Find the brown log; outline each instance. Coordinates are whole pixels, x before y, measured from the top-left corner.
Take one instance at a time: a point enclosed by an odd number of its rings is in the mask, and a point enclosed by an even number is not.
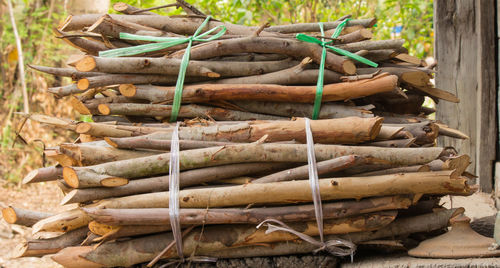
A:
[[[151,149],[158,150],[169,151],[171,147],[171,140],[151,139],[146,135],[144,136],[140,136],[125,138],[121,138],[105,137],[104,140],[110,145],[116,148],[127,149]],[[229,142],[208,141],[186,140],[179,140],[179,146],[180,150],[184,150],[204,148],[234,144],[235,143]]]
[[[108,73],[125,73],[134,74],[138,73],[147,74],[157,74],[170,75],[174,77],[179,73],[181,60],[172,58],[149,58],[137,57],[115,58],[107,58],[87,56],[77,62],[76,69],[80,71],[94,71]],[[199,61],[190,61],[185,76],[227,77],[232,77],[252,75],[274,72],[295,66],[299,62],[288,59],[278,61],[257,62]]]
[[[241,53],[239,54],[226,56],[218,57],[207,59],[209,61],[237,61],[241,62],[260,61],[272,61],[283,60],[289,57],[287,56],[282,54],[260,53]]]
[[[30,172],[23,178],[22,183],[24,184],[40,182],[51,181],[59,179],[62,179],[62,174],[63,168],[58,166],[49,166],[51,167],[47,167],[36,169]]]
[[[180,166],[182,170],[235,163],[252,162],[307,162],[306,145],[298,144],[242,144],[191,150],[180,152]],[[110,162],[88,167],[66,167],[63,171],[63,176],[69,185],[85,184],[89,181],[97,182],[110,178],[131,178],[144,177],[168,172],[169,153],[133,159]],[[439,148],[388,148],[353,146],[323,145],[315,145],[315,152],[317,161],[322,161],[345,155],[358,155],[362,157],[370,157],[382,164],[400,165],[414,165],[427,163],[437,158],[443,149]]]
[[[273,53],[284,54],[292,57],[301,58],[310,57],[315,62],[319,64],[321,60],[322,47],[315,44],[288,39],[269,37],[245,37],[241,38],[228,39],[210,43],[193,46],[191,50],[191,54],[190,58],[193,60],[199,60],[228,55],[240,53],[254,52],[259,53]],[[353,62],[328,51],[325,62],[325,68],[334,71],[345,74],[353,74],[357,71]],[[184,51],[182,50],[171,54],[172,58],[182,58]]]
[[[94,24],[87,28],[86,32],[92,32],[97,33],[104,36],[120,39],[120,33],[126,33],[142,35],[157,36],[168,36],[167,33],[157,29],[139,24],[127,21],[114,18],[107,14],[105,14],[97,20]],[[121,39],[124,41],[136,45],[141,43],[140,41],[126,40]]]
[[[352,52],[354,52],[362,50],[370,50],[393,49],[398,49],[402,46],[405,41],[404,39],[393,39],[389,40],[378,40],[374,41],[370,40],[363,41],[352,43],[336,45],[337,48],[343,49]]]
[[[238,84],[234,85],[228,84],[204,84],[206,85],[184,86],[182,98],[183,102],[207,102],[219,100],[248,100],[271,101],[288,102],[313,103],[316,90],[316,86],[282,86],[278,85]],[[378,93],[391,91],[397,86],[397,76],[384,74],[380,74],[371,79],[325,85],[324,88],[322,102],[335,101],[344,101],[348,99],[353,99],[371,95]],[[169,102],[173,100],[175,87],[162,87],[146,86],[144,85],[133,88],[129,87],[125,90],[120,86],[120,91],[124,96],[155,101]]]
[[[47,91],[55,95],[60,98],[66,96],[68,96],[74,94],[81,93],[82,91],[78,88],[76,84],[69,84],[69,85],[58,87],[52,87],[47,89]]]
[[[356,174],[356,176],[362,177],[367,176],[375,176],[391,174],[403,173],[422,172],[427,172],[431,171],[430,167],[426,165],[416,165],[414,166],[410,166],[402,167],[387,169],[376,171],[361,173],[360,174]]]
[[[297,205],[293,206],[286,206],[263,208],[240,209],[236,208],[214,209],[182,209],[179,211],[181,224],[233,224],[237,223],[258,224],[267,219],[275,219],[286,222],[313,220],[315,216],[313,205]],[[121,209],[112,209],[84,208],[83,210],[94,220],[100,223],[110,225],[170,225],[169,208]],[[345,201],[322,203],[324,219],[334,219],[341,218],[378,211],[408,208],[413,199],[405,196],[392,196],[390,197],[379,197],[363,199],[359,201]]]
[[[283,117],[246,112],[227,109],[192,104],[190,105],[182,105],[179,111],[179,118],[194,118],[198,117],[207,118],[211,118],[217,120],[233,120],[237,121],[244,120],[273,120],[286,119]],[[170,117],[172,113],[172,105],[150,104],[124,103],[116,103],[114,104],[99,104],[98,109],[101,114],[108,115],[112,114],[116,115],[149,116]]]
[[[91,88],[106,86],[124,83],[137,84],[152,84],[175,85],[177,78],[173,76],[159,75],[139,74],[105,74],[105,75],[90,77],[84,77],[80,78],[77,82],[77,88],[81,90],[85,90]],[[187,77],[186,82],[193,82],[200,81],[191,77]]]
[[[101,238],[98,238],[98,241],[106,241],[116,239],[122,237],[130,237],[148,234],[159,233],[172,230],[170,225],[134,225],[114,226],[103,224],[93,221],[88,224],[88,226],[91,232],[96,235],[101,236]]]
[[[416,139],[417,138],[411,138],[409,139],[400,139],[394,140],[378,141],[366,143],[362,144],[365,146],[387,147],[400,148],[407,148],[414,144]]]
[[[433,144],[437,138],[439,134],[439,126],[431,122],[427,121],[427,122],[416,123],[410,124],[400,124],[386,125],[389,126],[404,127],[403,131],[404,130],[410,132],[415,139],[416,137],[415,144],[420,145]]]
[[[470,139],[470,137],[464,133],[456,129],[451,128],[448,126],[437,122],[433,124],[436,124],[439,128],[439,134],[445,136],[462,139]]]
[[[16,248],[16,253],[13,255],[17,258],[22,257],[39,257],[50,254],[54,254],[65,248],[79,245],[86,238],[89,231],[88,227],[81,227],[81,228],[67,232],[59,236],[51,238],[45,239],[41,239],[29,240],[23,243],[20,247]]]
[[[201,235],[199,228],[189,233],[183,240],[183,251],[185,256],[189,256],[199,249],[203,251],[216,251],[227,248],[232,247],[267,243],[277,241],[287,241],[297,239],[294,235],[280,231],[266,234],[263,228],[256,230],[254,226],[242,225],[231,225],[223,226],[216,226],[206,227]],[[107,243],[86,254],[80,254],[81,257],[104,266],[129,266],[134,264],[152,260],[159,253],[173,240],[171,234],[167,233],[130,240],[125,242]],[[357,230],[372,230],[380,228],[391,222],[395,216],[395,212],[383,212],[385,213],[370,214],[365,217],[360,216],[344,219],[325,221],[324,229],[324,233],[335,234],[350,232]],[[315,222],[309,222],[306,224],[291,224],[291,227],[310,235],[317,235],[318,230]],[[53,257],[55,261],[67,267],[72,267],[79,264],[74,262],[63,262],[64,258],[57,257],[63,254],[71,256],[73,255],[71,251],[67,250],[61,252]],[[176,256],[174,251],[168,251],[164,258],[170,258]],[[220,243],[220,237],[227,237],[229,233],[229,236],[225,243]],[[118,258],[113,256],[122,256],[124,253],[128,258]]]
[[[113,9],[118,12],[121,13],[131,15],[137,14],[144,15],[158,15],[157,13],[146,11],[141,11],[141,9],[130,5],[123,2],[118,2],[113,5]]]
[[[243,101],[233,101],[234,104],[246,111],[289,117],[306,117],[311,118],[312,116],[313,106],[309,104],[295,103],[271,102]],[[318,119],[342,118],[351,116],[364,117],[373,117],[373,114],[369,110],[370,106],[351,106],[332,103],[325,103],[321,105]]]
[[[72,203],[83,203],[88,201],[99,200],[112,197],[117,197],[145,193],[161,191],[167,191],[169,188],[169,175],[129,181],[128,185],[110,188],[103,188],[103,187],[83,189],[74,189],[63,198],[61,202],[62,205]],[[235,177],[262,172],[274,171],[290,167],[290,165],[285,163],[246,163],[242,164],[237,164],[197,169],[186,171],[180,173],[180,187],[191,186],[213,181],[218,181],[222,179]],[[69,184],[75,188],[82,188],[89,185],[75,184]]]
[[[81,165],[85,166],[94,165],[107,162],[122,160],[154,155],[161,152],[145,151],[127,150],[123,150],[112,147],[96,146],[88,145],[84,143],[82,144],[61,144],[59,148],[61,152],[75,159]]]
[[[48,67],[44,66],[32,65],[28,64],[27,66],[35,70],[49,74],[51,74],[57,76],[61,76],[70,77],[74,80],[77,80],[84,77],[91,77],[103,75],[106,73],[92,72],[80,72],[72,68],[64,68]]]
[[[347,34],[341,35],[338,38],[340,43],[351,43],[365,40],[370,39],[373,37],[373,33],[368,29],[360,29],[358,30]]]
[[[316,167],[318,175],[329,174],[327,173],[339,171],[364,163],[367,160],[358,156],[352,155],[347,156],[343,156],[329,160],[317,162]],[[309,175],[309,166],[305,165],[291,169],[281,171],[277,173],[271,174],[252,181],[252,183],[263,183],[285,181],[300,180],[307,179]]]
[[[11,206],[2,209],[2,215],[4,219],[7,223],[21,225],[25,226],[30,227],[37,222],[41,220],[49,217],[53,215],[53,213],[48,213],[29,210],[25,209],[17,208]]]

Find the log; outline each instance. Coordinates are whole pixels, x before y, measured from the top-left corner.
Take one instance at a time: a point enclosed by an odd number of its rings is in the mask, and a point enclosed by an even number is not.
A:
[[[49,181],[53,181],[58,179],[62,179],[62,174],[63,168],[59,166],[49,166],[51,167],[47,167],[36,169],[30,172],[23,178],[22,183],[25,184],[32,183]]]
[[[126,185],[110,188],[103,188],[103,187],[83,189],[74,189],[61,200],[61,205],[72,203],[83,203],[88,201],[99,200],[112,197],[118,197],[151,192],[166,191],[169,189],[169,176],[160,176],[144,179],[132,180]],[[290,165],[285,163],[245,163],[241,164],[237,164],[197,169],[186,171],[180,173],[180,187],[190,186],[223,179],[241,176],[254,173],[274,171],[290,167]],[[100,185],[79,185],[68,184],[75,188],[80,188]]]
[[[54,238],[29,240],[23,243],[20,247],[16,248],[15,258],[24,257],[39,257],[50,254],[54,254],[65,248],[79,245],[87,236],[89,229],[86,227],[81,227],[81,228],[67,232],[59,236],[53,237]]]
[[[410,166],[402,167],[387,169],[376,171],[361,173],[355,175],[361,177],[368,176],[374,176],[392,174],[402,173],[421,172],[427,172],[431,171],[430,167],[426,165],[417,165],[413,166]]]
[[[226,56],[218,57],[207,59],[209,61],[238,61],[242,62],[259,61],[272,61],[283,60],[289,57],[287,56],[282,54],[260,53],[241,53],[239,54]]]
[[[108,146],[109,147],[88,145],[85,143],[82,144],[61,144],[59,148],[61,152],[75,159],[81,165],[85,166],[94,165],[102,163],[136,158],[154,155],[161,152],[147,151],[123,150]]]
[[[308,104],[296,103],[270,102],[244,101],[233,101],[232,103],[246,111],[261,113],[280,116],[293,117],[305,117],[312,118],[313,105]],[[370,106],[351,106],[333,103],[325,103],[321,105],[318,119],[342,118],[351,116],[364,117],[364,118],[373,117],[373,115],[369,110]]]
[[[348,156],[343,156],[329,160],[318,162],[316,165],[318,175],[328,174],[329,173],[343,170],[366,162],[366,159],[360,157],[355,155],[350,155]],[[281,171],[277,173],[271,174],[252,181],[252,183],[263,183],[284,181],[301,180],[308,179],[309,175],[309,165],[305,165],[291,169]]]
[[[53,215],[53,213],[39,212],[25,209],[17,208],[11,206],[2,209],[2,216],[6,222],[12,224],[16,224],[25,226],[30,227],[37,222],[41,220],[49,217]]]
[[[235,163],[252,162],[307,162],[306,145],[296,144],[243,144],[191,150],[180,152],[180,166],[182,170]],[[66,182],[73,181],[70,185],[78,185],[78,181],[84,184],[88,181],[110,178],[135,178],[168,173],[169,153],[133,159],[110,162],[88,167],[65,167],[63,173]],[[414,165],[427,163],[437,158],[443,149],[439,148],[388,148],[353,146],[323,145],[315,145],[315,152],[317,161],[323,161],[341,156],[354,154],[363,157],[370,157],[383,164],[402,165]]]
[[[345,44],[340,44],[335,46],[338,48],[343,49],[352,52],[354,52],[362,50],[376,50],[389,49],[393,49],[397,50],[397,49],[401,48],[405,41],[404,39],[392,39],[390,40],[377,40],[375,41],[369,40],[357,42]]]
[[[206,106],[192,104],[190,105],[182,105],[178,114],[180,118],[194,118],[198,117],[205,118],[211,118],[217,120],[234,120],[238,121],[243,120],[273,120],[286,119],[282,117],[233,110]],[[104,115],[118,115],[160,117],[170,117],[172,113],[172,105],[150,104],[126,103],[112,103],[108,104],[100,104],[98,107],[99,112]]]
[[[266,235],[263,229],[257,229],[253,226],[243,225],[231,225],[223,226],[213,226],[205,228],[203,234],[199,228],[189,233],[183,240],[183,251],[185,256],[189,256],[199,249],[203,251],[216,251],[232,247],[267,243],[275,241],[287,241],[297,239],[297,237],[291,234],[283,232],[274,232]],[[107,243],[85,254],[79,252],[79,256],[87,260],[106,266],[129,266],[138,263],[149,261],[158,255],[173,239],[170,233],[139,238],[123,242]],[[365,217],[360,216],[341,220],[337,220],[325,221],[324,230],[325,233],[336,234],[350,232],[353,230],[372,230],[380,228],[391,222],[394,218],[396,213],[392,212],[384,212],[386,213],[370,214]],[[63,262],[65,258],[73,255],[71,247],[53,256],[53,259],[66,267],[72,267],[81,263],[69,262]],[[317,235],[317,229],[316,222],[306,224],[290,224],[295,228],[309,235]],[[167,252],[165,258],[173,258],[177,253],[172,250]],[[223,244],[220,241],[220,237],[228,237]],[[60,258],[58,257],[63,254],[67,256]],[[127,258],[122,258],[118,256],[127,256]],[[200,235],[203,239],[199,239]]]
[[[373,37],[373,33],[368,29],[360,29],[358,30],[347,34],[341,35],[338,38],[338,42],[345,44],[346,43],[351,43],[365,40],[370,39]]]
[[[428,121],[426,122],[407,124],[389,124],[386,126],[391,126],[404,127],[403,131],[404,130],[410,132],[415,139],[415,144],[420,145],[433,144],[437,138],[439,134],[439,126],[431,122]]]
[[[169,151],[171,146],[171,140],[166,140],[154,139],[148,138],[148,134],[144,136],[140,136],[125,138],[121,138],[105,137],[104,139],[107,143],[116,148],[125,149],[149,149],[158,150]],[[192,149],[207,148],[217,146],[221,146],[235,144],[231,142],[206,141],[188,140],[179,140],[179,146],[180,150],[187,150]]]
[[[35,70],[49,74],[51,74],[57,76],[71,77],[73,80],[77,80],[82,78],[85,77],[92,77],[96,76],[105,75],[105,73],[93,72],[80,72],[72,68],[64,68],[48,67],[44,66],[32,65],[28,64],[27,66]]]
[[[258,53],[273,53],[282,54],[301,59],[309,56],[315,63],[320,64],[321,60],[322,48],[316,44],[298,41],[291,39],[287,39],[271,37],[245,37],[229,39],[193,46],[191,50],[190,60],[199,60],[234,54],[251,52]],[[354,74],[356,71],[356,67],[353,62],[331,52],[327,52],[325,63],[325,68],[344,74]],[[171,58],[181,58],[185,50],[181,50],[171,54]]]
[[[286,222],[313,220],[315,216],[313,205],[296,205],[294,206],[286,206],[263,208],[239,209],[240,208],[213,209],[184,209],[180,210],[180,220],[181,224],[237,224],[235,223],[258,224],[267,219],[275,219]],[[170,225],[169,208],[113,209],[84,208],[83,210],[94,220],[100,223],[110,225]],[[379,211],[407,208],[412,203],[412,198],[404,196],[392,196],[388,197],[379,197],[363,199],[359,201],[345,201],[322,203],[324,219],[335,219]]]
[[[175,85],[177,78],[176,76],[172,76],[149,74],[107,74],[103,75],[90,77],[84,77],[80,78],[77,82],[77,88],[80,90],[85,90],[87,89],[125,83],[132,84],[152,84],[171,85]],[[186,82],[190,83],[195,82],[202,81],[205,79],[199,79],[195,77],[186,77]]]
[[[173,36],[173,34],[168,34],[160,30],[154,28],[131,22],[123,20],[113,19],[109,14],[105,14],[98,19],[95,23],[86,29],[86,32],[92,32],[97,33],[103,36],[113,38],[120,39],[120,33],[126,33],[142,35],[155,36]],[[136,45],[140,45],[142,41],[128,40],[121,39],[122,41]]]
[[[138,14],[140,12],[139,14],[141,15],[154,15],[158,16],[158,14],[153,12],[147,11],[141,11],[141,9],[130,5],[123,2],[118,2],[114,4],[113,5],[113,9],[117,12],[130,15]]]
[[[187,103],[192,102],[207,102],[221,100],[249,100],[288,102],[309,103],[313,103],[316,90],[316,86],[292,86],[270,85],[248,84],[205,84],[201,85],[185,86],[183,90],[182,101]],[[391,91],[397,86],[397,76],[381,74],[369,79],[352,82],[347,82],[325,85],[324,88],[322,102],[334,101],[344,101],[348,99],[353,99],[371,95],[378,93]],[[120,91],[123,96],[158,102],[171,102],[173,99],[175,87],[159,87],[143,85],[134,88],[128,87],[126,91],[120,86]]]
[[[254,142],[260,140],[263,136],[267,135],[266,142],[274,142],[295,140],[302,143],[306,143],[305,130],[305,124],[303,119],[297,119],[292,121],[271,121],[252,124],[247,122],[228,125],[216,125],[204,127],[183,127],[179,128],[179,139],[186,140],[220,141],[229,142]],[[383,119],[379,117],[371,118],[348,117],[346,118],[315,120],[310,123],[313,136],[315,142],[325,144],[354,144],[369,141],[374,139],[378,136]],[[156,139],[170,139],[172,130],[167,130],[153,134]]]

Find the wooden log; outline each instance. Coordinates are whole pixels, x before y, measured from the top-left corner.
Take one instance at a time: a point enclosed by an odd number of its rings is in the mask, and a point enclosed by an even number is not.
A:
[[[92,32],[97,33],[103,36],[120,39],[120,33],[126,33],[142,35],[157,36],[172,36],[160,30],[154,28],[131,22],[114,18],[107,14],[105,14],[97,20],[94,24],[87,28],[86,32]],[[136,45],[141,44],[141,41],[127,40],[121,39],[125,42],[130,43]]]
[[[74,189],[63,198],[61,202],[62,205],[73,203],[83,203],[88,201],[99,200],[112,197],[117,197],[145,193],[161,191],[167,191],[169,188],[169,176],[160,176],[149,178],[129,181],[128,185],[110,188],[103,188],[103,187],[83,189]],[[285,163],[244,163],[242,164],[237,164],[197,169],[186,171],[180,173],[180,187],[192,186],[208,182],[262,172],[268,172],[290,167],[290,165]],[[80,188],[92,186],[93,185],[79,185],[68,184],[75,188]]]
[[[106,73],[92,72],[80,72],[72,68],[64,68],[48,67],[44,66],[32,65],[28,64],[27,66],[35,70],[49,74],[51,74],[57,76],[61,76],[70,77],[74,80],[77,80],[84,77],[91,77],[103,75]]]
[[[238,208],[214,209],[184,209],[180,210],[180,220],[181,224],[233,224],[237,223],[258,224],[267,219],[275,219],[286,222],[314,220],[314,205],[296,205],[294,206],[286,206],[263,208],[240,209]],[[84,208],[83,210],[94,220],[100,223],[111,225],[170,225],[169,208],[114,209]],[[405,196],[392,196],[388,197],[378,197],[363,199],[359,201],[344,201],[323,203],[323,211],[324,219],[335,219],[379,211],[407,208],[412,202],[412,198]]]
[[[369,40],[346,44],[336,45],[336,47],[352,52],[354,52],[362,50],[370,50],[393,49],[397,49],[401,47],[405,41],[404,39],[393,39],[389,40],[377,40],[375,41]]]
[[[289,117],[306,117],[311,118],[312,116],[313,106],[309,104],[295,103],[271,102],[243,101],[233,101],[234,104],[246,111]],[[373,114],[369,110],[370,106],[351,106],[332,103],[325,103],[321,105],[318,119],[342,118],[351,116],[364,117],[373,117]]]
[[[343,170],[360,164],[366,162],[366,159],[353,155],[343,156],[329,160],[318,162],[316,165],[318,175],[328,174],[329,173]],[[285,181],[300,180],[307,179],[309,175],[309,166],[305,165],[291,169],[281,171],[277,173],[271,174],[252,181],[252,183],[263,183]]]
[[[431,171],[430,167],[426,165],[417,165],[413,166],[410,166],[402,167],[387,169],[376,171],[368,172],[357,174],[355,175],[360,177],[369,176],[374,176],[392,174],[402,173],[421,172],[427,172]]]
[[[191,150],[180,152],[180,166],[182,170],[235,163],[252,162],[307,162],[306,145],[296,144],[242,144]],[[110,162],[88,167],[66,167],[63,171],[63,176],[68,184],[73,185],[84,184],[88,181],[101,180],[108,178],[133,178],[149,176],[168,172],[169,153],[133,159]],[[402,165],[410,165],[425,164],[437,158],[443,149],[439,148],[388,148],[353,146],[322,145],[315,145],[315,153],[318,162],[342,156],[355,154],[364,157],[370,157],[383,164]]]
[[[80,78],[77,82],[77,88],[81,90],[85,90],[91,88],[114,85],[123,83],[138,84],[149,84],[176,85],[177,77],[172,76],[149,74],[105,74],[105,75],[89,77],[84,77]],[[186,82],[194,82],[201,81],[198,79],[193,79],[193,77],[187,77]]]
[[[127,149],[149,149],[158,150],[169,151],[171,146],[171,140],[151,139],[146,135],[144,136],[140,136],[125,138],[121,138],[105,137],[104,139],[107,143],[116,148]],[[186,140],[179,140],[179,146],[180,150],[187,150],[192,149],[207,148],[217,146],[221,146],[235,144],[231,142],[208,141]]]
[[[198,117],[205,118],[211,118],[217,120],[239,121],[244,120],[275,120],[286,119],[283,117],[247,112],[233,110],[193,104],[181,106],[178,114],[180,118],[194,118]],[[126,103],[112,103],[108,104],[100,104],[98,107],[99,112],[104,115],[117,115],[161,117],[170,117],[172,113],[172,105],[152,104]],[[114,135],[106,135],[110,137]]]
[[[59,166],[49,166],[51,167],[47,167],[36,169],[30,172],[23,178],[22,183],[24,184],[40,182],[51,181],[59,179],[62,179],[62,174],[63,168]]]
[[[182,102],[207,102],[219,100],[251,100],[308,103],[313,103],[316,90],[316,86],[290,86],[270,85],[248,84],[204,84],[206,85],[185,86],[183,91]],[[397,76],[381,74],[373,78],[359,81],[330,84],[324,86],[322,102],[335,101],[344,101],[348,99],[353,99],[371,95],[378,93],[391,91],[397,86]],[[154,101],[162,101],[169,102],[173,100],[175,87],[157,87],[144,85],[135,87],[120,87],[121,94],[125,96]]]
[[[407,148],[414,144],[416,139],[417,138],[412,138],[408,139],[402,139],[392,140],[380,141],[376,141],[362,144],[365,146],[387,147],[398,148]]]
[[[61,144],[59,148],[61,152],[75,159],[81,165],[85,166],[98,164],[108,162],[135,158],[154,155],[161,152],[147,151],[127,150],[123,150],[108,146],[107,147],[101,146],[95,146],[84,144]]]
[[[341,35],[338,38],[340,43],[351,43],[365,40],[370,39],[373,37],[373,33],[368,29],[364,29],[364,28],[347,34]]]
[[[54,254],[67,247],[78,246],[86,238],[89,231],[88,227],[82,227],[75,230],[70,231],[58,236],[52,238],[44,239],[39,239],[29,240],[25,242],[17,248],[14,255],[16,258],[23,257],[39,257],[50,254]]]
[[[292,121],[270,121],[252,124],[247,122],[228,125],[217,125],[202,127],[183,127],[179,128],[179,139],[186,140],[220,141],[229,142],[254,142],[260,140],[263,136],[267,135],[266,142],[274,142],[295,140],[302,143],[306,143],[305,130],[305,124],[303,119],[297,119]],[[372,140],[376,138],[379,134],[383,119],[379,117],[371,118],[348,117],[346,118],[315,120],[310,123],[313,136],[315,142],[325,144],[354,144]],[[170,139],[172,130],[167,130],[153,134],[156,139]]]
[[[141,11],[141,9],[130,5],[123,2],[118,2],[114,4],[113,5],[113,9],[118,12],[121,13],[131,15],[135,14],[146,15],[154,15],[158,16],[159,14],[153,12],[147,11]],[[140,13],[136,13],[139,12],[140,10]]]
[[[439,126],[431,122],[427,121],[427,122],[416,123],[410,124],[401,124],[387,125],[390,126],[404,127],[404,130],[410,132],[415,139],[415,144],[420,145],[433,144],[437,138],[439,134]]]
[[[76,69],[80,71],[94,71],[108,73],[125,73],[134,74],[138,73],[145,74],[157,74],[170,75],[175,78],[178,73],[181,63],[181,59],[169,58],[149,58],[137,57],[115,58],[107,58],[87,56],[77,62]],[[253,75],[274,72],[295,66],[299,62],[288,59],[278,61],[256,62],[200,61],[190,61],[185,76],[227,77],[233,77]]]
[[[289,57],[302,58],[309,57],[318,64],[321,62],[321,47],[315,44],[298,41],[291,39],[286,39],[270,37],[246,37],[242,38],[228,39],[210,43],[194,46],[192,47],[190,57],[193,61],[234,54],[251,52],[260,53],[275,53],[288,55]],[[328,51],[325,62],[325,68],[334,71],[345,74],[353,74],[357,71],[353,62]],[[182,50],[171,54],[172,58],[182,58],[184,51]]]
[[[53,215],[52,213],[48,213],[29,210],[25,209],[17,208],[11,206],[2,209],[2,215],[4,219],[7,223],[21,225],[25,226],[30,227],[37,222],[41,220],[49,217]]]
[[[231,225],[213,226],[205,228],[202,235],[199,228],[189,233],[183,240],[183,251],[185,256],[191,255],[198,247],[203,248],[207,251],[215,251],[231,247],[267,243],[275,241],[287,241],[297,239],[295,235],[279,231],[268,234],[262,229],[257,229],[253,226],[243,225]],[[129,266],[134,264],[152,260],[159,253],[173,240],[171,234],[167,233],[116,243],[107,243],[86,254],[78,254],[85,259],[106,266]],[[324,233],[335,234],[350,232],[353,230],[372,230],[380,228],[391,222],[395,216],[395,212],[384,212],[386,213],[371,214],[365,217],[360,216],[344,219],[325,221],[324,229]],[[309,222],[306,224],[290,224],[295,228],[309,235],[317,235],[318,230],[315,222]],[[72,267],[79,264],[74,262],[63,262],[65,258],[73,255],[71,248],[57,254],[52,258],[57,262],[67,267]],[[174,257],[175,251],[170,251],[163,257],[168,258]],[[226,243],[220,243],[220,237],[229,236],[231,238],[225,239]],[[124,253],[128,258],[117,258],[117,256],[123,256]],[[63,254],[67,257],[58,258]],[[203,236],[203,240],[198,238]]]

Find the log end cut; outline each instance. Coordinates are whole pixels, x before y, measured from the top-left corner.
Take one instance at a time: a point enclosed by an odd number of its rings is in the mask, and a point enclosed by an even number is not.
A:
[[[37,176],[39,172],[39,170],[37,169],[30,171],[24,178],[23,177],[22,184],[27,184],[32,182]]]
[[[73,168],[69,167],[64,167],[63,170],[63,178],[66,183],[70,186],[74,188],[78,188],[80,184],[78,178],[78,176],[76,172]]]
[[[112,140],[115,138],[109,137],[104,137],[105,142],[111,146],[115,148],[118,148],[118,144]]]
[[[2,210],[2,215],[5,221],[10,224],[14,224],[16,223],[18,219],[15,211],[14,208],[10,207],[8,207],[3,209]]]
[[[357,69],[355,65],[352,61],[348,60],[347,60],[342,63],[342,67],[345,73],[351,75],[355,74]]]
[[[89,88],[90,84],[89,80],[86,78],[82,78],[77,81],[77,88],[81,90],[85,90]]]
[[[75,67],[78,71],[85,72],[93,71],[96,66],[96,62],[93,56],[85,56],[77,62]]]
[[[88,123],[84,122],[81,122],[77,124],[75,131],[79,134],[86,134],[92,129],[92,125]]]
[[[117,12],[122,12],[127,10],[128,9],[128,5],[126,3],[122,2],[118,2],[113,5],[113,9]]]
[[[99,104],[98,107],[98,111],[103,115],[109,115],[111,112],[111,110],[107,104]]]
[[[127,97],[131,97],[135,96],[136,92],[137,91],[135,86],[132,84],[121,84],[119,87],[119,91],[123,96]]]
[[[125,178],[115,177],[110,177],[101,180],[101,185],[105,187],[116,187],[126,185],[128,184],[129,180]]]

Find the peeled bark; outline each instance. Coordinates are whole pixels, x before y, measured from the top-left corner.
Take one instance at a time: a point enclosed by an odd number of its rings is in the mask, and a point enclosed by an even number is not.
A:
[[[286,102],[313,103],[315,98],[316,90],[316,86],[291,86],[271,85],[249,84],[205,84],[201,85],[185,86],[183,90],[182,101],[187,103],[192,102],[207,102],[221,100],[271,101]],[[397,76],[385,74],[380,74],[373,78],[352,82],[347,82],[325,85],[324,88],[322,102],[336,101],[344,101],[348,99],[353,99],[384,92],[392,91],[397,85]],[[130,87],[126,92],[120,88],[120,92],[125,96],[159,102],[169,102],[173,100],[175,87],[165,87],[145,86]]]
[[[103,187],[83,189],[75,189],[66,195],[61,202],[61,204],[78,203],[83,203],[88,201],[99,200],[107,198],[131,195],[151,192],[166,191],[169,189],[169,176],[162,176],[143,179],[133,180],[126,185],[110,188],[103,188]],[[262,172],[274,171],[290,167],[290,165],[285,163],[245,163],[243,164],[237,164],[197,169],[186,171],[180,173],[180,187],[184,187],[188,186],[197,185],[208,182]],[[72,186],[83,187],[84,185],[77,185],[69,184]],[[89,187],[92,185],[85,185]]]
[[[81,242],[85,240],[89,231],[88,227],[81,227],[81,228],[67,232],[59,236],[47,239],[41,239],[29,240],[25,242],[20,247],[16,249],[15,258],[23,257],[39,257],[50,254],[54,254],[65,248],[80,245]]]
[[[290,222],[310,220],[314,220],[315,216],[314,205],[302,205],[244,209],[234,208],[216,209],[218,208],[204,209],[180,209],[180,220],[181,224],[234,224],[238,223],[257,224],[267,219],[275,219],[286,222]],[[170,225],[169,208],[121,209],[112,209],[84,208],[84,211],[94,220],[102,224],[115,225]],[[323,213],[324,219],[334,219],[347,217],[379,211],[407,208],[412,202],[412,198],[404,196],[392,196],[390,197],[379,197],[363,199],[359,201],[343,201],[323,203]]]
[[[17,208],[11,206],[2,209],[2,215],[4,219],[7,223],[21,225],[25,226],[30,227],[37,222],[41,220],[49,217],[53,215],[53,213],[48,213],[28,210],[26,209]]]
[[[191,150],[180,152],[180,169],[183,170],[234,163],[255,162],[286,162],[291,163],[295,162],[302,163],[307,162],[306,145],[296,144],[242,144]],[[67,168],[63,170],[65,181],[70,176],[75,183],[69,185],[78,185],[77,181],[81,181],[83,185],[87,181],[101,180],[109,178],[133,178],[144,177],[168,172],[169,153],[146,157],[105,163],[93,166]],[[341,156],[354,154],[363,157],[371,157],[374,161],[382,164],[403,165],[414,165],[427,163],[437,158],[443,149],[438,147],[434,148],[385,148],[356,146],[316,145],[315,150],[317,161],[327,160]]]

